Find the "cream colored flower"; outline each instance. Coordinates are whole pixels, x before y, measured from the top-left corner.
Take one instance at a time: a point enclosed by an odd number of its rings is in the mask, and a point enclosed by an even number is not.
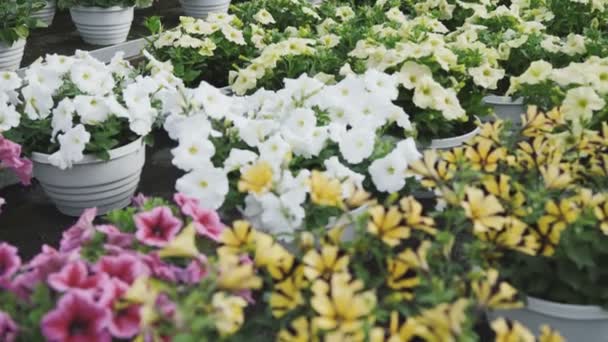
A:
[[[468,72],[473,78],[474,83],[486,89],[497,89],[497,82],[504,77],[505,71],[502,69],[493,68],[488,62],[477,67],[469,68]]]

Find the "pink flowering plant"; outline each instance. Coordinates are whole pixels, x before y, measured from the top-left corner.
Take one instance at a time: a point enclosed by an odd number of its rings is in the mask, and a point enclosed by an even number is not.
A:
[[[21,146],[5,138],[0,133],[0,171],[3,169],[7,169],[15,173],[23,185],[29,185],[31,181],[33,168],[32,163],[29,159],[22,157]],[[0,212],[1,214],[1,209],[5,201],[1,196],[0,198]]]
[[[255,273],[252,263],[248,258],[234,259],[229,256],[205,255],[201,251],[215,251],[215,244],[225,227],[216,212],[201,207],[198,201],[176,193],[173,203],[161,199],[139,196],[135,198],[133,207],[113,212],[105,217],[105,224],[94,224],[96,209],[87,209],[75,224],[64,232],[58,249],[45,245],[40,253],[28,262],[22,262],[17,248],[4,242],[0,243],[0,340],[4,342],[21,341],[106,341],[138,338],[148,341],[166,340],[169,336],[178,336],[190,340],[195,337],[211,341],[235,332],[244,321],[243,310],[252,302],[251,290],[261,286],[261,281]]]

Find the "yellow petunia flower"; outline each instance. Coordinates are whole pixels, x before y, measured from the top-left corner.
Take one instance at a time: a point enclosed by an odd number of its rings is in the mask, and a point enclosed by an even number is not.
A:
[[[558,244],[562,233],[567,227],[570,224],[576,221],[580,213],[580,209],[576,205],[574,201],[570,199],[562,199],[558,204],[552,200],[547,202],[545,205],[545,215],[544,215],[538,219],[536,226],[532,231],[536,236],[541,245],[541,253],[546,256],[550,256],[553,255],[555,248]]]
[[[416,329],[415,335],[426,341],[431,342],[456,342],[462,331],[462,326],[466,320],[467,316],[466,311],[470,303],[465,299],[460,299],[453,303],[446,303],[440,304],[435,307],[423,311],[417,316],[408,320]]]
[[[274,317],[279,318],[283,317],[287,313],[304,303],[304,298],[301,291],[304,281],[301,275],[295,274],[275,285],[269,299],[269,304]]]
[[[389,273],[386,280],[388,287],[398,292],[399,300],[412,300],[414,297],[413,290],[420,284],[420,280],[414,266],[397,257],[398,258],[387,258],[387,269]]]
[[[428,188],[434,188],[453,177],[454,166],[444,160],[440,159],[437,151],[433,149],[429,150],[425,150],[422,158],[409,164],[409,172],[420,177],[420,184]]]
[[[302,316],[293,320],[290,328],[284,329],[278,332],[277,338],[277,342],[313,342],[318,340],[312,336],[311,331],[311,327],[307,318]]]
[[[482,184],[487,192],[506,202],[508,207],[507,211],[521,217],[527,215],[528,211],[524,206],[526,200],[523,191],[520,190],[521,185],[512,181],[511,177],[503,174],[498,175],[488,175],[483,179]]]
[[[567,187],[572,183],[573,179],[569,172],[565,170],[557,164],[552,164],[545,166],[540,166],[539,170],[543,178],[544,183],[546,188],[551,189],[563,189]]]
[[[349,256],[341,252],[337,246],[325,245],[321,249],[320,254],[317,250],[313,249],[307,252],[304,256],[302,261],[304,265],[304,275],[311,281],[321,277],[329,280],[334,273],[346,272],[349,262]]]
[[[255,237],[255,255],[254,260],[256,266],[265,268],[275,280],[284,280],[293,270],[295,259],[286,249],[275,241],[273,237],[267,234],[259,232],[256,232]]]
[[[538,342],[565,342],[565,340],[557,331],[553,330],[547,325],[542,325],[540,331],[541,329],[541,334],[538,339]]]
[[[403,212],[403,217],[405,225],[410,228],[423,231],[431,235],[435,235],[437,232],[434,219],[430,217],[422,216],[423,207],[413,196],[408,196],[401,199],[400,204],[401,211]]]
[[[248,251],[249,246],[253,246],[255,233],[249,222],[242,220],[233,221],[232,227],[223,230],[220,236],[220,242],[222,246],[218,248],[218,254],[226,253],[237,254]]]
[[[465,155],[471,164],[474,170],[483,170],[487,172],[492,172],[496,171],[499,162],[506,160],[507,153],[505,147],[498,147],[490,140],[481,138],[477,140],[474,144],[466,147]]]
[[[272,185],[273,173],[272,167],[268,162],[260,161],[244,170],[238,183],[238,190],[241,192],[251,192],[257,194],[261,194],[266,192],[271,189]]]
[[[215,318],[214,321],[216,328],[221,336],[228,336],[233,334],[238,331],[244,322],[244,309],[247,305],[247,303],[242,297],[227,294],[223,292],[218,292],[213,295],[211,304]]]
[[[313,287],[313,296],[310,302],[315,314],[313,321],[314,326],[319,329],[331,331],[338,331],[345,334],[354,333],[361,331],[365,322],[373,319],[372,313],[377,301],[375,294],[371,291],[361,291],[362,283],[358,281],[351,282],[350,274],[343,273],[333,275],[330,283],[320,279],[316,281]]]
[[[594,213],[596,218],[600,221],[599,223],[599,227],[602,231],[604,234],[608,235],[608,199],[605,199],[602,203],[598,203],[598,204],[594,209]]]
[[[505,218],[504,227],[502,230],[491,230],[481,233],[476,233],[476,236],[482,240],[494,243],[495,245],[509,249],[516,250],[531,255],[536,255],[540,247],[540,243],[535,235],[531,233],[528,225],[516,217],[513,216]]]
[[[219,255],[218,265],[219,267],[219,274],[217,280],[218,287],[224,289],[232,291],[255,289],[259,289],[262,285],[262,279],[258,276],[255,273],[254,265],[252,263],[242,262],[238,256],[230,254],[223,255]]]
[[[196,235],[196,231],[194,225],[191,223],[178,235],[164,247],[159,251],[159,256],[162,258],[174,257],[187,258],[193,258],[198,257],[200,253],[196,245],[195,237]]]
[[[499,274],[497,270],[493,269],[489,269],[485,273],[482,279],[471,282],[471,289],[476,298],[477,302],[483,307],[493,309],[508,309],[519,308],[523,306],[523,303],[517,300],[517,290],[508,283],[499,281]]]
[[[371,217],[366,230],[371,234],[376,236],[382,240],[383,242],[392,247],[397,246],[403,239],[407,239],[410,235],[410,229],[403,225],[402,218],[403,220],[403,215],[395,205],[386,210],[383,206],[378,205],[371,208],[369,211]]]
[[[342,205],[342,186],[338,179],[331,179],[322,173],[316,170],[313,170],[310,179],[310,189],[311,199],[313,203],[324,206],[341,207]]]
[[[485,196],[482,190],[468,186],[465,190],[465,198],[461,205],[465,211],[465,215],[473,221],[474,225],[474,231],[477,233],[482,233],[492,229],[501,230],[504,224],[504,217],[500,215],[505,211],[497,198],[493,195]]]
[[[495,342],[509,342],[513,341],[522,342],[535,342],[534,335],[525,327],[518,322],[513,322],[513,323],[506,321],[503,317],[495,320],[490,324],[492,329],[496,335]]]

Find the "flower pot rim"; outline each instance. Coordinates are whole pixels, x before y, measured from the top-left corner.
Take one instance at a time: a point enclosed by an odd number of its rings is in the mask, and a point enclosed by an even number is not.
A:
[[[505,105],[523,105],[523,99],[522,97],[514,98],[510,96],[504,95],[498,95],[490,94],[492,95],[488,95],[483,98],[483,102],[488,103],[486,104]]]
[[[18,38],[20,39],[16,40],[11,44],[13,45],[8,45],[7,43],[0,41],[0,48],[7,49],[20,48],[21,46],[25,46],[25,44],[27,40],[27,38]]]
[[[143,137],[141,137],[130,143],[111,150],[109,152],[110,160],[117,159],[125,156],[135,152],[144,146],[143,141]],[[74,165],[92,164],[97,163],[102,163],[106,162],[91,154],[85,154],[83,159],[79,161],[74,163]],[[37,152],[33,152],[31,157],[32,161],[39,163],[46,164],[51,164],[49,160],[50,154],[41,153]]]
[[[527,308],[532,311],[549,316],[563,318],[571,320],[608,320],[608,312],[599,306],[591,305],[584,305],[564,304],[546,300],[530,296],[527,296]]]
[[[474,129],[469,132],[456,136],[445,138],[436,138],[432,139],[430,145],[425,148],[430,149],[435,149],[450,148],[457,145],[462,145],[462,143],[467,141],[471,138],[477,135],[480,131],[480,127],[476,126]]]
[[[70,11],[74,10],[84,12],[102,12],[123,11],[133,9],[136,7],[134,6],[123,7],[121,6],[103,7],[95,6],[86,6],[78,5],[70,8]]]

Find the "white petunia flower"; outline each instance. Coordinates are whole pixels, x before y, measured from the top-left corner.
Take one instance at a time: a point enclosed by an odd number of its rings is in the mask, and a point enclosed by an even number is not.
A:
[[[4,71],[0,72],[0,92],[3,92],[15,90],[21,86],[22,82],[21,78],[14,72],[8,71]]]
[[[223,203],[229,191],[229,187],[227,175],[223,169],[216,168],[210,163],[206,165],[202,165],[197,169],[185,175],[176,181],[176,190],[188,196],[194,197],[199,200],[201,205],[207,208],[218,209]]]
[[[440,84],[436,82],[430,77],[425,77],[421,79],[418,85],[415,89],[413,100],[414,104],[419,107],[424,109],[429,108],[434,108],[438,97],[439,98],[444,97],[445,90]]]
[[[593,112],[602,109],[605,105],[605,101],[600,97],[596,93],[591,87],[580,87],[568,90],[561,106],[561,110],[566,119],[573,121],[577,124],[582,120],[590,120],[593,114]]]
[[[518,77],[519,83],[533,84],[537,84],[544,81],[549,78],[551,74],[553,69],[551,64],[542,60],[532,62],[527,70],[523,74]]]
[[[25,103],[24,113],[32,120],[44,119],[49,116],[54,105],[52,95],[48,89],[40,86],[28,85],[21,90]]]
[[[53,130],[51,137],[51,140],[54,141],[55,137],[58,132],[66,132],[73,127],[73,117],[76,110],[74,104],[72,100],[68,98],[64,98],[52,112],[52,121],[51,123]]]
[[[225,26],[223,27],[222,27],[221,31],[227,40],[234,43],[238,45],[246,45],[246,42],[243,36],[243,32],[231,26]]]
[[[253,19],[263,25],[267,25],[272,23],[276,23],[273,17],[270,12],[269,12],[265,9],[260,9],[253,17]]]
[[[260,154],[260,159],[268,162],[272,165],[280,165],[290,157],[291,148],[287,142],[282,138],[280,134],[276,134],[271,137],[258,145],[258,149]]]
[[[72,57],[62,55],[52,54],[46,54],[45,60],[49,68],[52,69],[61,74],[64,74],[68,72],[75,61],[76,60]]]
[[[283,125],[283,128],[292,132],[296,134],[303,134],[312,131],[316,125],[316,118],[315,113],[312,109],[306,108],[297,108],[291,112],[287,119]]]
[[[324,161],[324,163],[326,170],[325,172],[329,177],[337,179],[342,183],[347,182],[351,183],[358,188],[362,188],[365,177],[364,175],[357,173],[353,171],[344,165],[340,163],[338,157],[334,156]],[[343,187],[343,197],[346,198],[350,197],[350,191],[352,188],[347,187]]]
[[[406,61],[403,65],[399,74],[398,75],[399,80],[403,86],[407,89],[413,89],[417,87],[423,79],[427,78],[432,77],[432,73],[429,67],[425,65],[419,64],[412,61]]]
[[[497,69],[492,67],[488,62],[477,67],[469,68],[468,72],[473,78],[474,83],[486,89],[497,89],[497,82],[505,76],[505,71],[502,69]]]
[[[248,166],[258,159],[258,155],[252,151],[234,148],[230,152],[228,156],[224,161],[224,170],[228,173],[236,170],[240,170],[244,167]]]
[[[405,184],[405,180],[408,164],[406,158],[396,151],[393,151],[383,158],[375,160],[370,166],[368,170],[372,178],[373,183],[378,191],[392,193],[401,190]]]
[[[58,135],[58,139],[60,146],[59,150],[49,157],[49,162],[53,165],[63,170],[72,167],[73,163],[78,162],[83,159],[86,145],[90,140],[90,135],[82,124],[80,124],[70,129],[66,133]]]
[[[374,131],[366,128],[355,128],[346,132],[342,137],[339,143],[340,152],[346,161],[351,164],[357,164],[361,162],[372,154],[374,147],[376,135]]]
[[[180,139],[179,145],[170,151],[174,157],[172,161],[173,165],[184,171],[190,171],[198,168],[202,165],[207,165],[210,163],[210,159],[215,153],[215,147],[209,140],[203,139]]]
[[[10,130],[10,129],[18,126],[20,122],[20,114],[16,110],[14,106],[10,105],[3,101],[0,101],[0,133]]]
[[[77,113],[80,117],[81,122],[88,125],[97,125],[106,121],[110,115],[110,111],[106,104],[105,98],[100,96],[79,95],[74,98],[74,105]]]
[[[398,80],[396,76],[380,72],[374,69],[370,69],[364,74],[363,78],[365,86],[367,90],[373,93],[378,93],[375,95],[388,99],[392,100],[396,100],[398,96]]]

